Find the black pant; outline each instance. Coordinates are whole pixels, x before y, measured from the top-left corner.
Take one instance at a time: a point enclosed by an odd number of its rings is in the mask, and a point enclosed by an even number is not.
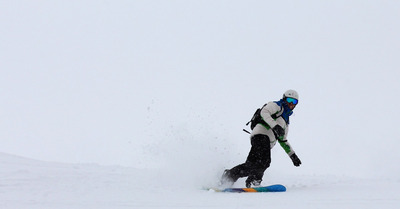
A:
[[[245,181],[262,180],[264,172],[270,165],[271,159],[271,154],[270,141],[268,136],[264,135],[256,135],[251,138],[251,149],[248,155],[246,162],[237,166],[236,166],[229,170],[229,176],[235,183],[239,178],[248,176],[248,179]]]

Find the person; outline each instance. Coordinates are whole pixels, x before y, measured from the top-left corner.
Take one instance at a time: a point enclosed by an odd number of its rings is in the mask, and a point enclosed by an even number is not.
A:
[[[262,107],[258,117],[260,119],[255,119],[257,112],[256,113],[252,120],[251,144],[251,148],[245,163],[236,166],[231,169],[225,170],[221,178],[220,185],[231,186],[240,178],[247,177],[245,183],[247,188],[260,185],[265,171],[270,166],[271,158],[271,150],[277,142],[278,142],[288,155],[296,167],[301,166],[301,161],[296,154],[292,147],[287,140],[289,122],[289,118],[293,113],[294,109],[298,103],[299,99],[298,93],[294,90],[288,90],[283,94],[283,98],[278,101],[269,102]]]

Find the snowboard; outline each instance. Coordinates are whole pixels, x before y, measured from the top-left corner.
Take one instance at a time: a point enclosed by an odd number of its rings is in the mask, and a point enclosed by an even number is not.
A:
[[[220,192],[240,193],[247,192],[284,192],[286,191],[286,187],[282,185],[278,184],[274,185],[266,186],[262,187],[246,188],[227,188],[223,189],[213,188],[204,188],[209,191]]]

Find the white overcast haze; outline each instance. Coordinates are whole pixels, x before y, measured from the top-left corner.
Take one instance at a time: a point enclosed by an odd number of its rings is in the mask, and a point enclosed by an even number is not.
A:
[[[300,101],[292,117],[288,139],[303,163],[302,167],[295,169],[279,145],[274,148],[270,172],[309,173],[331,173],[355,176],[397,176],[400,171],[398,120],[399,116],[400,68],[400,2],[363,0],[340,1],[187,1],[181,0],[153,1],[16,1],[0,0],[0,152],[46,161],[77,163],[94,163],[102,165],[120,165],[138,168],[168,167],[176,169],[190,169],[216,172],[244,162],[250,147],[248,135],[241,131],[256,109],[268,101],[279,100],[288,88],[299,91]]]

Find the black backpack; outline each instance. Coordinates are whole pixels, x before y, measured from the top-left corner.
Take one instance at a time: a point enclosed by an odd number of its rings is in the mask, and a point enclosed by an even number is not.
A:
[[[250,121],[246,123],[246,127],[247,126],[250,124],[251,131],[252,130],[253,130],[255,126],[259,123],[262,123],[263,121],[261,115],[261,109],[268,104],[264,104],[260,109],[259,107],[253,115]]]
[[[262,119],[261,114],[262,107],[263,109],[268,103],[266,103],[260,108],[257,109],[250,121],[246,123],[246,126],[250,125],[251,130],[253,130],[256,125],[260,123],[264,124],[264,126],[270,126]],[[280,115],[278,117],[277,113],[271,116],[273,117],[271,118],[275,119],[279,117]],[[251,133],[245,129],[242,130],[248,133]]]

